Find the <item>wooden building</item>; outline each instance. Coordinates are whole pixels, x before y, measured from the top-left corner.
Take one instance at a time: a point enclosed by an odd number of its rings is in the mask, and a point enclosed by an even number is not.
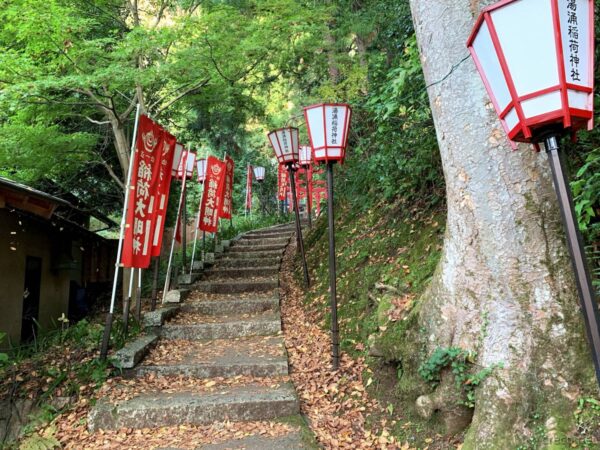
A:
[[[87,212],[70,202],[10,180],[0,177],[0,332],[7,333],[8,338],[0,344],[1,349],[31,340],[35,334],[60,325],[58,319],[63,314],[73,320],[84,316],[97,294],[109,289],[114,271],[114,259],[116,252],[116,241],[105,239],[90,230],[91,216],[96,217],[96,222],[106,224],[105,228],[114,227],[114,223],[104,216]]]

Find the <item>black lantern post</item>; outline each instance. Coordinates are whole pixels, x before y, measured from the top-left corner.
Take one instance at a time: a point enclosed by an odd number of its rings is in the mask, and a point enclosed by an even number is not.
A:
[[[310,282],[304,248],[298,204],[296,193],[294,174],[299,157],[299,129],[292,127],[287,127],[269,132],[268,137],[278,160],[279,164],[287,166],[292,194],[292,199],[294,204],[297,238],[302,260],[305,285],[309,288]]]
[[[334,218],[333,175],[333,165],[337,162],[343,162],[348,139],[349,129],[352,111],[348,104],[320,104],[303,108],[314,159],[317,162],[325,162],[327,166],[328,212],[329,246],[329,268],[331,309],[332,359],[333,370],[337,370],[339,366],[339,330],[337,316],[336,267]]]
[[[579,130],[593,127],[594,27],[593,1],[562,2],[555,0],[544,2],[533,0],[503,0],[484,9],[476,23],[467,45],[502,124],[515,150],[517,142],[533,143],[539,151],[539,144],[544,143],[553,177],[575,276],[579,296],[598,381],[600,386],[600,318],[583,245],[574,210],[572,196],[564,162],[564,155],[559,146],[559,139],[567,133],[573,134]]]

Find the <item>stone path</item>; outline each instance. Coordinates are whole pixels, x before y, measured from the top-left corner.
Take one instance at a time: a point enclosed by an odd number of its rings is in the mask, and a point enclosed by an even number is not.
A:
[[[233,436],[228,440],[197,447],[204,449],[299,449],[316,448],[300,415],[299,404],[295,390],[288,377],[288,361],[282,333],[279,305],[279,270],[283,253],[294,233],[291,224],[250,232],[233,242],[230,248],[217,259],[213,267],[204,271],[199,281],[191,285],[187,301],[180,307],[167,307],[147,317],[146,323],[159,337],[155,346],[141,362],[126,372],[130,377],[110,386],[105,397],[99,400],[88,417],[88,426],[92,433],[125,428],[133,429],[212,424],[216,422],[264,421],[267,431],[270,423],[288,423],[283,433],[258,433],[251,435]]]

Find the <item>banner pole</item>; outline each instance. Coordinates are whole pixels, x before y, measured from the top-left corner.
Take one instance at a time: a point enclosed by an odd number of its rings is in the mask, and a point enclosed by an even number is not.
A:
[[[197,219],[195,225],[195,230],[193,246],[192,254],[191,258],[190,277],[192,276],[194,263],[196,250],[196,246],[198,237],[198,231],[200,218],[201,208],[202,201],[200,201],[199,210],[198,209]],[[204,182],[200,184],[204,185]]]
[[[174,252],[174,248],[176,237],[177,231],[177,227],[180,226],[180,219],[183,201],[185,193],[186,183],[187,177],[185,171],[185,167],[187,167],[187,152],[185,156],[183,175],[182,185],[178,208],[177,216],[176,225],[173,231],[173,235],[172,237],[168,263],[167,270],[163,292],[162,300],[162,304],[166,303],[166,298],[168,290],[170,286],[170,280],[172,269],[172,265]]]
[[[105,360],[107,356],[111,330],[113,319],[120,263],[122,253],[127,211],[130,195],[132,171],[137,135],[141,105],[138,101],[136,111],[133,136],[131,146],[129,164],[125,189],[124,207],[120,227],[120,231],[115,268],[110,306],[106,319],[105,327],[100,350],[100,359]]]
[[[131,267],[129,274],[129,280],[128,295],[124,303],[123,318],[123,336],[126,337],[128,332],[128,327],[130,310],[131,306],[131,299],[133,291],[133,282],[135,274],[135,269]]]
[[[142,270],[140,267],[138,270],[138,280],[136,292],[136,319],[138,323],[141,323],[141,317],[142,301],[141,297],[142,279]]]
[[[154,267],[153,280],[151,298],[151,311],[155,311],[156,307],[158,278],[159,274],[160,262],[160,254],[154,259]]]

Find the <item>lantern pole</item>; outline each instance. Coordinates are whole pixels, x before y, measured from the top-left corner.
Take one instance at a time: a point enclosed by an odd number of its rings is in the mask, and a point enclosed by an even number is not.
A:
[[[299,211],[297,205],[297,199],[295,185],[294,174],[291,162],[288,167],[291,188],[294,205],[296,226],[297,240],[301,255],[303,267],[303,272],[305,285],[307,288],[310,286],[310,282],[307,265],[305,254],[303,241],[301,227]]]
[[[184,192],[183,200],[182,219],[183,228],[182,233],[182,273],[186,273],[187,259],[187,192]],[[184,175],[187,179],[187,165],[184,171]]]
[[[336,277],[336,265],[335,242],[334,219],[333,176],[333,166],[334,162],[328,161],[327,166],[328,209],[329,255],[330,300],[331,314],[332,355],[332,365],[335,372],[339,367],[339,331],[337,315]]]
[[[584,318],[586,329],[594,363],[597,381],[600,387],[600,317],[586,257],[582,239],[574,211],[572,195],[567,174],[565,169],[564,154],[558,143],[559,135],[555,133],[550,133],[543,138],[548,156],[553,177],[555,190],[558,198],[563,224],[567,237],[567,242],[576,279],[577,288]]]

